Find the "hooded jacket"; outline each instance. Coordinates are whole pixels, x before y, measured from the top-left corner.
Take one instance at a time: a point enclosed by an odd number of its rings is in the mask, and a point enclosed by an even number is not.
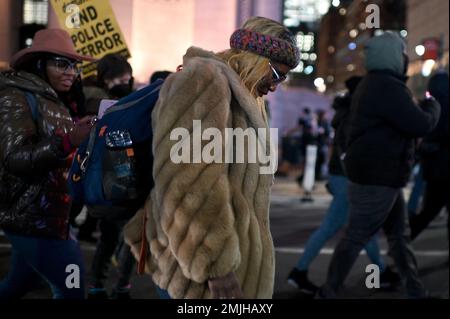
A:
[[[154,161],[153,174],[155,185],[145,205],[127,226],[125,232],[126,239],[135,254],[139,256],[143,217],[146,216],[146,239],[149,244],[149,256],[146,263],[146,269],[159,287],[167,290],[172,298],[211,298],[207,279],[224,276],[234,271],[240,282],[245,298],[272,298],[274,282],[274,249],[269,227],[269,191],[274,175],[260,174],[260,163],[251,163],[246,159],[244,163],[226,163],[174,164],[170,158],[171,148],[175,142],[170,140],[171,131],[178,127],[186,128],[192,133],[193,120],[201,120],[202,129],[217,127],[224,137],[225,128],[263,128],[267,129],[267,121],[255,99],[244,85],[236,72],[214,54],[197,48],[190,48],[184,57],[183,70],[168,77],[161,90],[159,99],[152,114],[152,122],[154,131],[153,146]]]
[[[414,139],[425,136],[436,126],[440,112],[440,105],[433,99],[425,99],[419,107],[414,101],[411,94],[405,84],[406,80],[403,73],[406,68],[406,61],[404,53],[404,44],[400,37],[393,33],[387,32],[380,36],[372,38],[368,41],[365,50],[367,74],[358,86],[352,100],[347,138],[347,149],[344,163],[348,178],[354,183],[385,186],[397,188],[404,186],[409,178],[414,160]]]
[[[70,206],[70,199],[67,194],[66,177],[70,164],[64,151],[62,139],[54,134],[57,129],[61,135],[68,132],[72,125],[72,121],[69,111],[58,98],[56,93],[49,84],[34,74],[21,71],[17,73],[11,72],[0,74],[0,171],[2,187],[2,195],[0,201],[0,227],[24,235],[31,235],[66,239],[68,235],[68,221]],[[24,94],[25,90],[35,95],[38,112],[37,120],[33,119],[31,108]]]

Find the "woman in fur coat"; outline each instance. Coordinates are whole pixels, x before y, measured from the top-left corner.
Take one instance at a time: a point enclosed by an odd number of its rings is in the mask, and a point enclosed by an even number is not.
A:
[[[274,282],[274,250],[269,224],[269,197],[273,176],[273,170],[269,173],[261,168],[268,163],[250,159],[262,149],[265,153],[270,143],[258,136],[256,145],[248,141],[242,149],[226,138],[228,129],[254,130],[262,129],[269,130],[262,96],[276,90],[278,84],[284,81],[288,72],[299,63],[299,53],[292,34],[281,24],[267,18],[255,17],[245,22],[242,28],[235,31],[230,40],[230,49],[216,54],[194,47],[189,48],[183,59],[183,70],[168,77],[161,90],[160,97],[152,115],[154,164],[153,173],[155,185],[145,205],[127,225],[126,237],[140,263],[151,276],[161,294],[173,298],[272,298]],[[212,148],[207,148],[212,139],[223,142],[214,151],[213,160],[205,158],[205,153],[210,154]],[[224,160],[227,150],[233,153],[232,159]]]

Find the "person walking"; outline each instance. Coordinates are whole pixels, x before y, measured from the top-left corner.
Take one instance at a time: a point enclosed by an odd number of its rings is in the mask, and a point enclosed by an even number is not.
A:
[[[410,92],[405,84],[408,64],[408,58],[405,52],[406,45],[397,33],[387,32],[368,40],[365,46],[365,65],[368,72],[356,89],[351,105],[346,151],[343,157],[345,170],[349,179],[348,189],[349,209],[349,223],[344,236],[338,243],[329,266],[326,283],[318,290],[318,297],[335,299],[361,250],[382,227],[387,237],[391,255],[394,260],[399,273],[406,282],[407,293],[409,298],[425,298],[427,293],[418,275],[416,259],[410,246],[405,219],[407,214],[402,190],[409,178],[414,160],[414,138],[423,137],[435,127],[439,118],[440,105],[431,97],[421,102],[419,107],[414,101]]]
[[[216,53],[193,47],[189,49],[184,57],[183,70],[169,76],[163,85],[158,102],[152,114],[154,166],[153,175],[155,183],[144,209],[140,210],[126,227],[126,240],[151,274],[161,296],[175,298],[272,298],[274,283],[274,250],[269,225],[269,192],[273,179],[273,170],[266,172],[261,171],[267,164],[251,161],[245,156],[242,162],[225,160],[214,151],[219,160],[211,162],[206,161],[177,163],[171,159],[172,149],[176,142],[171,137],[174,129],[179,128],[192,131],[195,119],[201,121],[201,127],[224,137],[226,129],[249,130],[268,129],[263,96],[276,90],[278,85],[286,79],[287,73],[299,63],[299,53],[293,36],[290,31],[278,22],[263,17],[252,17],[230,36],[230,49]],[[232,149],[234,155],[256,154],[249,142],[243,149],[238,149],[234,142],[229,145],[222,139],[220,149]],[[260,150],[268,152],[268,143],[261,142],[261,135],[258,139]],[[190,155],[199,156],[192,147],[188,147]]]
[[[411,238],[415,239],[441,211],[445,207],[448,213],[450,208],[448,191],[450,186],[449,181],[449,147],[448,143],[449,133],[449,77],[447,72],[440,72],[431,77],[428,86],[428,93],[435,97],[441,106],[441,114],[438,124],[434,130],[423,139],[419,150],[421,154],[421,164],[423,168],[423,175],[426,183],[423,208],[417,215],[410,216]],[[448,227],[448,218],[447,220],[447,229]]]
[[[85,60],[93,62],[93,58],[77,54],[68,33],[58,29],[46,29],[36,33],[31,47],[21,50],[13,56],[10,64],[14,70],[0,75],[0,157],[1,193],[0,226],[4,231],[12,246],[10,273],[0,282],[0,299],[20,298],[32,289],[32,285],[41,277],[51,286],[54,298],[84,298],[84,266],[78,242],[69,235],[69,214],[71,201],[67,191],[66,176],[70,166],[70,155],[89,133],[92,126],[91,117],[84,117],[75,122],[71,114],[81,107],[82,97],[79,85],[80,81],[78,63]],[[68,265],[74,266],[68,270],[74,273],[73,287],[66,285]]]
[[[318,254],[328,240],[341,230],[347,224],[348,208],[348,195],[347,191],[348,185],[348,180],[345,174],[340,158],[345,149],[345,144],[351,100],[353,94],[362,78],[354,75],[345,82],[348,92],[343,96],[338,96],[335,98],[332,106],[335,111],[335,114],[332,120],[332,126],[335,132],[333,140],[329,165],[329,177],[327,186],[333,198],[322,222],[319,227],[309,238],[305,246],[305,251],[295,267],[290,273],[288,277],[288,282],[295,287],[299,289],[304,293],[314,295],[317,291],[318,287],[311,282],[308,278],[308,270],[311,263]],[[392,287],[398,280],[398,276],[390,268],[386,266],[381,256],[377,236],[376,234],[370,240],[364,248],[370,260],[379,267],[381,272],[380,281],[381,286],[385,288]]]

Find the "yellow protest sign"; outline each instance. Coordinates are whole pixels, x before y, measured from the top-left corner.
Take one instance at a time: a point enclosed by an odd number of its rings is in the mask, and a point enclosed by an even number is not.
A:
[[[124,38],[108,0],[49,0],[52,6],[62,27],[69,32],[75,47],[79,54],[92,56],[98,59],[109,53],[118,53],[129,59],[130,55]],[[82,66],[82,72],[83,76],[88,76],[95,72],[96,68],[96,63],[86,62]]]

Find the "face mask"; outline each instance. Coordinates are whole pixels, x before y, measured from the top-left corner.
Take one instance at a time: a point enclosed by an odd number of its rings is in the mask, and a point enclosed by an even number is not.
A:
[[[132,88],[130,84],[120,84],[113,86],[109,91],[109,93],[113,96],[117,98],[121,98],[126,96],[132,93]]]

